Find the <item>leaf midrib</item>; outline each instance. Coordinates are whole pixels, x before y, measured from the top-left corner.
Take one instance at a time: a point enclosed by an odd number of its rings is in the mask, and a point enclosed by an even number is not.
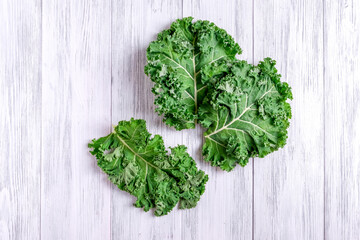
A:
[[[152,166],[152,167],[157,169],[159,170],[163,170],[158,167],[154,165],[147,161],[132,149],[116,132],[115,131],[114,135],[115,134],[117,138],[121,141],[124,146],[128,148],[132,153],[133,151],[133,154],[145,162],[145,164]]]
[[[245,113],[251,109],[251,108],[255,103],[255,102],[250,105],[245,107],[242,113],[237,117],[233,119],[230,123],[225,125],[219,129],[216,130],[210,134],[209,134],[204,137],[209,138],[213,135],[223,130],[229,129],[228,127],[236,121],[238,120],[244,122],[251,124],[251,125],[255,126],[260,129],[264,132],[274,137],[273,135],[269,133],[265,130],[259,126],[253,123],[247,121],[241,120],[240,119]],[[261,99],[267,95],[267,94],[272,92],[273,86],[270,89],[262,95],[259,99]],[[246,94],[246,104],[244,105],[247,105],[248,94]]]
[[[196,115],[198,110],[197,93],[207,87],[205,86],[204,86],[199,89],[197,89],[197,78],[196,78],[200,71],[200,70],[196,72],[196,67],[198,64],[199,63],[195,63],[195,57],[201,53],[199,51],[196,55],[195,52],[195,43],[196,37],[194,37],[194,39],[192,43],[193,47],[193,56],[192,60],[193,64],[193,69],[194,75],[192,76],[186,68],[170,56],[170,57],[164,54],[164,57],[176,64],[178,66],[185,71],[188,76],[193,80],[194,92],[194,96],[191,96],[186,90],[186,92],[189,96],[194,102],[195,109],[195,113]],[[225,57],[227,55],[223,55],[215,59],[211,58],[213,59],[209,62],[203,65],[204,66],[212,63]],[[170,52],[172,51],[169,48]],[[216,46],[217,45],[213,46],[216,47]]]

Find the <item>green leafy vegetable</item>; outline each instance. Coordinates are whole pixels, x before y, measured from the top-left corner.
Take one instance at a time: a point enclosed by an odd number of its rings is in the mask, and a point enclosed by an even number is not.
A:
[[[169,155],[165,149],[163,141],[161,136],[156,135],[151,139],[151,134],[146,130],[146,121],[132,119],[129,121],[121,121],[108,136],[93,140],[88,146],[93,149],[91,152],[98,160],[98,165],[103,171],[109,175],[109,180],[118,186],[120,189],[128,192],[137,198],[136,203],[134,205],[147,211],[152,208],[155,208],[155,215],[160,216],[165,215],[172,210],[175,205],[180,201],[180,208],[190,208],[195,207],[201,196],[205,191],[205,187],[208,177],[203,171],[197,169],[195,161],[189,155],[186,151],[186,147],[182,145],[172,148]]]
[[[235,55],[241,53],[240,47],[228,33],[224,30],[207,21],[199,21],[192,23],[193,18],[189,17],[173,22],[169,30],[165,30],[158,35],[157,40],[151,43],[147,50],[147,55],[148,63],[145,67],[145,72],[155,84],[152,90],[156,97],[155,103],[157,107],[156,111],[160,114],[164,114],[164,122],[170,126],[174,126],[178,130],[190,128],[194,128],[200,103],[204,96],[208,84],[212,76],[216,75],[222,69],[227,68],[228,61],[235,59]]]
[[[200,123],[208,129],[205,133],[205,142],[203,146],[203,154],[206,161],[210,161],[213,166],[218,166],[225,170],[229,171],[234,168],[237,163],[244,167],[247,163],[249,158],[256,156],[263,157],[272,152],[285,145],[287,137],[287,130],[291,116],[291,109],[287,99],[292,99],[291,89],[287,83],[282,83],[280,80],[281,75],[277,73],[274,60],[267,58],[257,66],[253,66],[244,61],[235,60],[227,69],[222,69],[227,74],[221,75],[213,80],[214,84],[210,89],[199,111],[200,119]]]
[[[292,99],[291,89],[286,83],[282,83],[275,67],[275,61],[269,58],[266,59],[257,66],[236,59],[236,55],[241,53],[241,49],[231,36],[222,29],[207,21],[197,21],[193,23],[191,17],[174,21],[170,28],[160,33],[156,41],[150,43],[147,52],[148,63],[145,67],[145,72],[155,84],[152,90],[156,97],[157,112],[164,117],[165,123],[178,129],[193,128],[198,120],[207,130],[205,134],[205,142],[203,146],[203,154],[206,161],[210,161],[212,165],[220,167],[225,170],[229,171],[235,167],[237,163],[245,167],[250,157],[263,157],[286,144],[287,130],[291,116],[291,109],[287,99]]]

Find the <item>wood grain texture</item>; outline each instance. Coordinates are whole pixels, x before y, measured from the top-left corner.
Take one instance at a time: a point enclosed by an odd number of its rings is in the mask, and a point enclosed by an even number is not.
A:
[[[325,34],[324,38],[325,86],[325,134],[325,171],[326,175],[325,184],[326,193],[325,198],[325,239],[360,239],[360,106],[360,48],[359,44],[360,38],[360,1],[331,1],[325,0]]]
[[[209,181],[206,187],[206,192],[201,201],[199,206],[183,216],[183,223],[187,223],[190,227],[191,231],[183,232],[183,239],[201,239],[205,237],[209,239],[251,239],[252,235],[252,162],[250,161],[246,167],[237,166],[231,173],[225,172],[218,168],[213,167],[208,163],[204,163],[200,150],[203,143],[202,130],[199,126],[197,130],[202,138],[195,136],[194,144],[199,150],[196,160],[200,164],[201,168],[209,174]],[[252,62],[252,45],[253,41],[252,36],[252,5],[251,1],[239,3],[238,1],[234,0],[224,2],[213,0],[209,1],[207,0],[197,1],[185,0],[183,3],[183,17],[192,16],[197,20],[199,19],[212,21],[218,26],[225,29],[240,45],[244,54],[237,57]],[[188,144],[192,147],[192,142]]]
[[[186,137],[190,137],[184,132],[178,132],[165,126],[161,119],[154,111],[155,107],[153,103],[154,95],[150,92],[153,85],[144,73],[144,67],[146,63],[146,49],[150,41],[155,40],[158,32],[168,27],[173,20],[182,17],[182,1],[143,1],[139,0],[131,1],[121,1],[113,0],[112,5],[112,121],[115,126],[120,120],[128,120],[132,117],[146,119],[148,131],[153,134],[159,134],[163,137],[166,147],[173,146],[183,143],[191,147],[191,141],[187,141]],[[182,211],[175,209],[167,216],[155,217],[152,210],[146,214],[143,210],[131,206],[135,202],[135,198],[113,186],[112,190],[111,223],[112,239],[181,239],[181,231],[183,227],[181,221]]]
[[[110,239],[110,188],[108,183],[97,167],[95,159],[90,155],[87,145],[92,138],[105,135],[110,131],[111,87],[111,66],[110,62],[111,40],[111,18],[110,3],[106,1],[61,1],[43,0],[43,20],[42,79],[43,83],[42,96],[42,143],[41,234],[41,239]]]
[[[159,0],[135,1],[115,0],[61,0],[1,0],[0,6],[0,137],[0,239],[161,239],[189,240],[195,239],[359,239],[360,233],[360,88],[359,16],[360,2],[353,0],[294,0],[254,1],[178,0],[171,1]],[[295,97],[291,103],[293,111],[287,146],[263,159],[256,158],[243,169],[239,166],[229,173],[214,168],[202,160],[201,151],[203,129],[177,131],[166,126],[154,111],[152,83],[143,70],[146,60],[145,52],[148,45],[161,30],[169,27],[173,20],[187,16],[212,21],[233,35],[242,48],[244,53],[238,57],[256,63],[266,57],[273,57],[284,80],[291,85]],[[168,216],[158,217],[131,206],[136,199],[110,184],[105,174],[97,167],[95,158],[88,153],[87,143],[93,138],[103,136],[111,131],[111,125],[131,117],[147,119],[149,133],[162,135],[166,146],[186,145],[200,168],[206,171],[210,178],[205,192],[196,208],[188,210],[174,209]]]
[[[0,145],[0,239],[4,240],[11,239],[40,239],[40,168],[41,162],[40,158],[41,144],[41,77],[41,1],[37,0],[25,1],[13,1],[0,1],[0,134],[1,138]]]
[[[288,82],[292,88],[294,99],[291,103],[293,114],[289,131],[288,143],[284,148],[262,159],[254,159],[254,239],[322,239],[324,234],[324,148],[323,75],[323,20],[322,1],[265,1],[256,0],[254,7],[254,53],[255,63],[266,57],[271,57],[277,60],[277,67],[282,76],[282,80]]]

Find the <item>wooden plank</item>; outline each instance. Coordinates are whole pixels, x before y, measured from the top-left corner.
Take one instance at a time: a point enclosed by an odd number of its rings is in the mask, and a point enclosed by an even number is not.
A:
[[[0,1],[0,74],[0,135],[4,138],[0,143],[0,239],[119,239],[251,239],[291,239],[357,239],[360,234],[360,174],[359,129],[360,125],[359,102],[360,84],[357,78],[360,74],[359,47],[359,22],[360,4],[355,1],[324,1],[324,16],[322,1],[254,1],[254,42],[253,46],[252,3],[247,1],[184,1],[83,1],[11,1]],[[165,126],[154,112],[153,95],[149,92],[152,84],[143,72],[146,46],[157,34],[177,18],[190,15],[212,21],[232,34],[245,52],[239,58],[257,62],[268,56],[275,58],[285,81],[289,82],[293,89],[293,115],[287,147],[263,159],[257,159],[244,168],[237,167],[233,172],[227,173],[212,167],[201,160],[202,128],[178,132]],[[91,138],[102,136],[110,131],[111,125],[129,117],[144,118],[148,121],[149,131],[163,136],[167,146],[185,144],[202,169],[211,175],[206,191],[197,208],[185,211],[176,209],[166,217],[157,218],[131,206],[135,199],[111,186],[105,175],[98,168],[86,145]]]
[[[359,79],[360,73],[360,53],[359,42],[360,38],[359,25],[360,5],[359,1],[332,1],[326,0],[324,5],[325,21],[324,51],[325,75],[325,131],[325,170],[326,174],[325,185],[325,239],[359,239],[360,233],[360,118],[360,83]]]
[[[277,68],[283,76],[282,80],[288,82],[292,88],[294,99],[291,103],[293,114],[289,131],[288,144],[282,149],[262,159],[254,159],[254,239],[322,239],[324,234],[324,158],[323,99],[324,95],[323,86],[323,20],[322,1],[318,0],[294,1],[265,1],[256,0],[254,7],[254,51],[255,63],[267,56],[277,60]]]
[[[111,5],[109,1],[69,1],[43,0],[43,35],[42,76],[43,80],[42,109],[42,187],[41,235],[42,239],[110,239],[110,189],[108,181],[97,166],[95,158],[88,152],[87,144],[93,138],[103,136],[110,131],[111,119]]]
[[[116,124],[121,120],[128,120],[132,117],[146,119],[149,132],[162,135],[167,147],[183,143],[188,136],[185,132],[178,132],[166,126],[161,122],[161,118],[154,111],[154,97],[151,92],[152,82],[144,73],[144,67],[146,63],[146,48],[150,42],[156,39],[157,33],[170,26],[171,21],[182,17],[182,0],[164,1],[159,0],[147,1],[138,0],[132,1],[121,1],[113,0],[112,6],[112,123]],[[181,216],[185,210],[175,209],[165,217],[155,217],[152,211],[146,213],[132,206],[135,201],[135,198],[113,186],[112,191],[112,209],[111,222],[112,239],[122,239],[181,239]]]
[[[185,142],[188,146],[192,146],[193,151],[193,155],[203,170],[209,174],[209,181],[206,187],[206,191],[200,204],[194,209],[183,214],[182,219],[182,239],[251,239],[252,235],[252,161],[244,168],[237,166],[232,172],[228,173],[212,166],[202,160],[201,149],[203,141],[203,129],[197,127],[196,135],[189,131],[189,136],[193,136]],[[221,1],[209,0],[194,1],[192,0],[184,0],[183,7],[184,17],[188,16],[192,16],[197,20],[199,19],[212,21],[218,26],[225,29],[240,44],[244,54],[238,57],[252,62],[252,46],[253,42],[252,35],[252,1],[240,1],[232,0],[225,3]]]
[[[0,239],[40,239],[40,166],[41,162],[40,155],[41,137],[41,50],[41,1],[35,0],[25,2],[16,0],[0,1],[0,113],[0,133],[1,137],[0,146]]]

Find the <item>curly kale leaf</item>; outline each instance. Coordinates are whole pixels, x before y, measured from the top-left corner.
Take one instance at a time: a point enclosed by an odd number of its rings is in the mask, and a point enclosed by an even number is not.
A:
[[[123,190],[128,192],[137,198],[135,206],[141,208],[147,211],[155,207],[155,215],[160,216],[165,215],[172,210],[177,203],[180,202],[180,208],[190,208],[195,207],[201,196],[205,191],[205,187],[208,177],[205,173],[197,168],[195,162],[186,151],[186,147],[182,145],[172,148],[170,154],[165,150],[164,143],[161,136],[156,135],[151,139],[151,134],[146,130],[146,121],[132,119],[129,121],[120,121],[112,133],[107,136],[94,140],[88,146],[94,150],[90,151],[97,158],[99,167],[109,176],[109,180]]]
[[[204,101],[199,110],[200,122],[204,127],[208,128],[205,134],[205,142],[203,146],[203,154],[206,161],[210,161],[213,166],[218,166],[225,170],[229,171],[233,169],[238,162],[242,167],[246,165],[250,157],[258,156],[263,157],[272,152],[285,145],[287,137],[287,130],[291,116],[291,111],[290,104],[285,101],[292,98],[291,88],[287,84],[280,81],[281,75],[277,73],[274,60],[267,58],[257,66],[253,66],[245,61],[236,60],[223,71],[228,73],[215,79],[213,87],[209,91]]]
[[[145,67],[145,72],[155,84],[152,90],[156,96],[155,105],[157,105],[156,111],[160,114],[164,116],[164,122],[170,126],[174,126],[177,130],[193,128],[198,117],[198,108],[205,94],[207,85],[213,76],[223,69],[227,68],[229,60],[235,59],[235,55],[241,53],[240,47],[228,33],[224,30],[207,21],[197,21],[192,23],[193,18],[189,17],[188,18],[180,19],[172,23],[170,29],[165,30],[159,34],[156,41],[151,42],[147,50],[147,64]]]

